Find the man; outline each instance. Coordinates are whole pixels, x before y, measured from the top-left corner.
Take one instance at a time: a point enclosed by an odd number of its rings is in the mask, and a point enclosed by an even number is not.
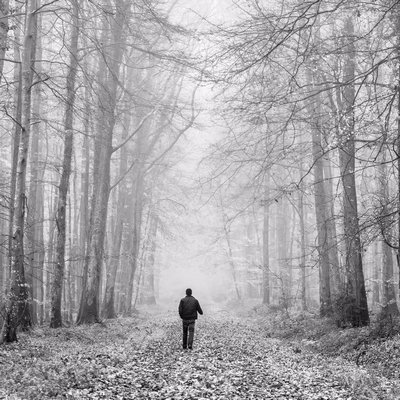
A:
[[[197,299],[192,296],[192,291],[189,287],[186,291],[186,296],[180,300],[179,309],[179,314],[182,320],[183,324],[183,349],[193,349],[193,344],[195,322],[199,314],[203,315],[203,312]]]

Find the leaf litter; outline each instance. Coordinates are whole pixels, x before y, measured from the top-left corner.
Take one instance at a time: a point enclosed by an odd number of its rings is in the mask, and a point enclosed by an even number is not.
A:
[[[196,323],[194,350],[181,349],[181,322],[175,315],[160,316],[148,315],[140,317],[119,319],[91,326],[82,326],[55,330],[37,329],[28,335],[21,335],[20,342],[0,347],[0,399],[175,399],[219,399],[332,400],[400,399],[400,386],[398,380],[387,378],[341,357],[327,357],[304,348],[299,349],[286,341],[265,336],[261,327],[226,315],[217,315],[203,318]]]

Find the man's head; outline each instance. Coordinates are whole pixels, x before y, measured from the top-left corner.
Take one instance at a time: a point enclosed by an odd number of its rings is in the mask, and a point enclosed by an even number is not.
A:
[[[192,289],[188,288],[187,290],[186,288],[186,294],[187,296],[191,296],[192,294]]]

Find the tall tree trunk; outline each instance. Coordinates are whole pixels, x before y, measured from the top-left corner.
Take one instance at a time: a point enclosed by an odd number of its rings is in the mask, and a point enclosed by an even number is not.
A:
[[[382,313],[386,316],[395,316],[399,315],[399,311],[396,300],[395,290],[392,248],[382,239],[382,298],[381,302],[382,306]],[[378,167],[379,183],[379,188],[382,207],[381,209],[382,229],[387,237],[389,233],[390,228],[388,219],[389,211],[387,205],[389,201],[389,190],[388,175],[386,157],[386,150],[384,146],[381,151],[380,162]],[[372,267],[378,270],[378,264]]]
[[[19,154],[16,193],[16,200],[12,256],[11,279],[11,286],[5,320],[0,341],[12,342],[17,340],[17,329],[19,325],[24,329],[28,329],[31,323],[28,304],[28,292],[25,281],[24,226],[25,221],[26,199],[26,175],[30,135],[31,119],[31,98],[33,75],[35,60],[35,55],[37,28],[37,16],[36,11],[38,7],[38,0],[28,0],[26,4],[26,21],[22,62],[21,66],[22,90],[22,116],[21,125],[22,129]]]
[[[39,177],[43,177],[43,168],[40,167],[41,150],[40,143],[40,131],[41,91],[41,83],[37,77],[32,93],[33,97],[32,102],[32,135],[30,146],[30,154],[31,158],[30,167],[29,191],[27,200],[28,204],[27,206],[26,225],[25,229],[27,242],[26,247],[26,280],[30,293],[30,312],[33,325],[37,324],[37,309],[38,301],[37,297],[40,274],[39,267],[40,245],[38,237],[43,226],[40,214],[39,191],[41,187],[39,184]],[[38,36],[36,46],[36,55],[39,61],[42,57],[41,40]],[[36,75],[40,78],[41,67],[41,63],[36,61],[35,68]],[[40,17],[37,24],[40,31]]]
[[[79,208],[80,212],[79,227],[79,258],[78,269],[76,277],[77,294],[81,293],[87,256],[87,239],[89,236],[89,196],[90,174],[90,147],[89,136],[91,133],[91,125],[90,121],[91,109],[89,91],[89,82],[86,82],[85,89],[85,107],[84,134],[81,158],[82,161],[81,166],[81,194]]]
[[[260,293],[259,280],[259,269],[257,257],[257,247],[256,243],[257,239],[256,224],[256,218],[254,214],[254,209],[243,215],[244,219],[243,223],[246,228],[246,242],[244,255],[245,265],[243,277],[243,281],[245,282],[245,294],[246,298],[258,298]]]
[[[44,322],[44,295],[45,267],[45,257],[44,234],[44,227],[43,223],[44,219],[44,189],[43,180],[44,168],[39,176],[38,191],[38,218],[39,220],[37,238],[38,242],[37,271],[38,269],[37,280],[37,289],[36,293],[38,305],[37,307],[38,315],[38,321],[41,326]]]
[[[235,292],[237,299],[237,300],[241,300],[241,293],[240,293],[238,280],[237,273],[237,269],[234,261],[233,254],[231,239],[230,234],[231,236],[228,226],[228,218],[223,209],[222,208],[223,222],[223,227],[225,240],[227,245],[228,261],[231,268],[232,276]],[[221,207],[223,207],[222,204],[222,200],[221,203]]]
[[[112,132],[105,128],[99,128],[98,133],[101,138],[96,139],[102,141],[100,148],[100,152],[96,155],[99,159],[97,166],[98,181],[97,182],[98,187],[94,190],[93,197],[91,215],[91,223],[90,234],[88,244],[88,252],[85,267],[80,307],[77,322],[78,324],[99,322],[99,304],[100,278],[102,266],[105,234],[110,183],[110,163],[112,151]]]
[[[58,191],[52,185],[51,190],[48,214],[50,215],[48,235],[47,250],[47,262],[45,292],[45,322],[50,321],[51,309],[51,290],[53,278],[53,272],[55,263],[54,246],[54,239],[56,228],[56,217],[58,201]],[[54,182],[58,176],[54,176]]]
[[[116,297],[115,301],[117,306],[117,313],[122,315],[126,315],[126,298],[128,290],[130,269],[132,264],[131,255],[131,248],[133,240],[133,217],[127,218],[126,223],[126,235],[123,235],[122,240],[121,263],[122,268],[117,271],[116,285],[116,289],[114,292],[115,297]],[[130,210],[126,209],[128,215],[130,214]]]
[[[65,267],[66,226],[66,219],[67,199],[69,188],[69,182],[71,173],[71,169],[73,146],[73,123],[75,96],[75,83],[78,65],[77,60],[79,32],[79,26],[78,5],[77,0],[73,0],[73,6],[71,22],[70,62],[66,85],[67,91],[66,105],[64,127],[65,134],[64,143],[64,152],[62,170],[62,174],[60,179],[56,221],[57,230],[56,249],[56,262],[54,272],[54,277],[51,292],[51,315],[50,327],[57,328],[62,326],[61,301]]]
[[[299,223],[300,245],[300,289],[301,307],[303,311],[307,310],[306,275],[306,249],[307,235],[305,226],[306,216],[304,202],[304,184],[303,181],[300,185],[298,204],[299,216]],[[302,180],[304,171],[302,165],[300,165],[299,173]]]
[[[77,295],[77,277],[80,272],[80,256],[81,258],[79,240],[79,222],[80,216],[78,190],[77,180],[78,174],[77,168],[74,169],[72,165],[72,186],[70,197],[69,207],[70,219],[69,227],[70,233],[69,238],[71,253],[70,260],[71,258],[69,273],[70,304],[69,315],[70,322],[75,320],[74,315],[77,309],[78,298]],[[73,164],[77,165],[75,158]]]
[[[398,287],[400,290],[400,155],[400,118],[397,117],[397,130],[396,134],[397,150],[397,206],[398,210],[397,212],[398,216],[397,227],[397,253],[396,255],[398,271]],[[400,7],[398,4],[396,8],[395,7],[396,33],[397,56],[399,60],[400,54]],[[397,62],[397,74],[396,78],[397,84],[397,116],[400,115],[400,62]]]
[[[133,228],[132,235],[131,256],[131,260],[129,272],[128,286],[125,309],[126,315],[131,315],[133,310],[132,306],[134,283],[134,279],[139,260],[139,254],[141,239],[143,208],[144,180],[142,164],[143,159],[140,155],[143,147],[143,145],[139,143],[143,140],[141,132],[139,134],[137,146],[137,152],[136,154],[139,160],[136,174],[135,185],[135,189],[133,209]]]
[[[120,256],[124,226],[124,222],[127,217],[125,210],[127,194],[126,189],[126,185],[124,181],[121,181],[118,187],[115,224],[111,249],[111,258],[107,272],[102,311],[104,318],[115,318],[117,314],[115,308],[115,287],[118,268],[120,261]],[[121,176],[126,173],[128,165],[127,160],[127,153],[126,146],[122,146],[121,150],[119,170],[119,175]]]
[[[334,209],[335,201],[335,197],[333,193],[333,180],[331,162],[329,155],[325,154],[323,158],[324,184],[324,188],[326,200],[325,217],[327,241],[327,249],[329,258],[330,270],[330,277],[331,297],[337,298],[342,291],[342,281],[340,273],[340,263],[338,254],[337,235],[335,213]]]
[[[381,268],[379,263],[377,263],[373,266],[372,277],[373,281],[372,282],[372,308],[376,310],[379,306],[380,300],[380,288],[381,276],[380,272]],[[372,248],[372,260],[379,260],[379,244],[383,244],[383,241],[374,240]]]
[[[117,89],[119,82],[119,72],[126,41],[125,23],[129,9],[130,2],[123,1],[116,4],[115,15],[110,23],[106,20],[103,28],[107,31],[111,27],[112,39],[112,46],[106,42],[104,47],[108,52],[103,53],[103,61],[100,65],[99,81],[101,88],[99,98],[97,133],[95,146],[97,163],[95,165],[94,187],[92,197],[92,206],[88,245],[88,255],[85,266],[81,301],[77,320],[77,324],[99,322],[99,302],[100,280],[103,258],[108,202],[110,190],[110,170],[111,156],[113,151],[112,140],[115,123],[115,111],[117,100]]]
[[[269,189],[270,181],[270,172],[269,169],[266,173],[266,179],[264,193],[263,216],[263,228],[262,245],[263,253],[262,251],[263,259],[262,282],[262,303],[266,305],[270,305],[270,272],[269,247],[270,245],[269,240],[270,210],[270,187]]]
[[[279,267],[280,290],[279,301],[286,311],[291,306],[291,289],[289,285],[289,270],[290,266],[289,257],[289,240],[290,224],[289,220],[290,216],[289,211],[289,203],[285,196],[282,196],[277,205],[278,210],[276,216],[277,220],[276,229],[277,251],[277,263]]]
[[[153,142],[148,143],[148,138],[151,131],[151,125],[145,114],[146,110],[140,107],[137,114],[138,128],[136,128],[136,138],[134,152],[134,158],[136,161],[136,167],[133,172],[133,187],[134,192],[131,197],[133,198],[132,210],[133,218],[132,239],[130,251],[130,259],[128,275],[128,286],[126,291],[125,308],[125,314],[130,315],[134,311],[133,298],[135,275],[138,271],[138,267],[140,259],[140,248],[142,241],[142,231],[144,202],[145,180],[146,170],[145,165],[147,157],[150,155],[151,150],[155,143]]]
[[[357,205],[357,198],[355,176],[355,121],[354,117],[355,91],[354,83],[355,75],[355,38],[352,17],[350,16],[345,18],[345,34],[343,80],[345,85],[341,92],[340,120],[341,128],[339,155],[343,195],[344,232],[345,254],[346,284],[345,293],[347,297],[346,304],[348,322],[355,326],[363,326],[369,324],[369,316],[362,262],[362,254]]]
[[[120,256],[122,244],[125,222],[128,217],[126,210],[128,194],[126,186],[126,181],[130,175],[128,173],[128,155],[127,146],[125,143],[120,150],[120,158],[118,179],[122,179],[118,184],[118,188],[116,204],[116,215],[113,230],[113,238],[111,246],[111,259],[107,268],[104,296],[102,310],[102,314],[104,318],[115,318],[117,314],[115,306],[115,288],[118,270],[120,263]],[[126,113],[123,125],[123,132],[121,136],[121,141],[124,142],[130,134],[130,130],[132,117],[130,113]],[[130,92],[133,87],[135,75],[131,74],[127,79],[127,87]],[[127,93],[125,101],[130,102],[130,97]]]
[[[319,282],[320,304],[320,315],[323,317],[332,315],[331,287],[330,280],[330,266],[329,253],[330,243],[328,242],[326,213],[328,205],[325,191],[323,158],[324,152],[321,140],[321,99],[318,91],[315,73],[312,72],[313,66],[307,69],[307,78],[308,84],[313,92],[313,96],[308,105],[310,117],[312,140],[313,173],[314,177],[314,196],[315,210],[317,229],[317,248],[319,256]]]
[[[19,152],[21,133],[22,107],[22,72],[21,68],[15,68],[14,73],[14,78],[15,82],[18,82],[14,97],[16,112],[14,117],[16,122],[15,124],[12,145],[12,163],[11,167],[10,196],[9,218],[8,233],[8,251],[9,267],[7,271],[6,279],[7,281],[11,274],[12,262],[13,240],[13,234],[15,211],[15,199],[17,180],[17,176]],[[15,61],[21,64],[21,58],[19,44],[19,37],[18,30],[15,30],[14,53]]]
[[[150,209],[149,212],[151,213],[150,217],[151,219],[150,223],[150,227],[148,235],[148,251],[145,255],[145,261],[146,259],[144,274],[144,290],[142,295],[143,303],[147,305],[152,305],[156,304],[154,279],[155,275],[155,257],[157,242],[158,218],[157,216],[153,214],[154,211]]]

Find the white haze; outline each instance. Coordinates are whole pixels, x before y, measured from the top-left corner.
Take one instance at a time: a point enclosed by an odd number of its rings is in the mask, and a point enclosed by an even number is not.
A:
[[[179,201],[186,209],[177,216],[172,226],[174,240],[161,240],[162,248],[157,252],[156,267],[156,272],[158,276],[156,287],[159,303],[170,308],[177,307],[178,301],[185,293],[185,289],[189,287],[193,289],[193,295],[201,300],[203,304],[222,301],[226,299],[232,289],[232,277],[223,249],[215,251],[216,230],[221,223],[213,205],[212,201],[208,202],[209,194],[203,195],[198,182],[205,178],[209,172],[206,162],[202,162],[203,158],[209,153],[209,148],[220,136],[220,128],[213,121],[216,117],[213,113],[213,89],[211,85],[203,85],[198,93],[197,99],[203,111],[199,117],[195,128],[191,129],[179,145],[181,153],[181,161],[174,166],[174,174],[180,178],[180,182],[187,190],[182,197],[179,191],[170,194]],[[171,20],[193,30],[207,29],[211,27],[205,20],[215,23],[223,22],[222,18],[226,16],[226,12],[229,8],[229,2],[208,0],[194,1],[182,0],[175,5],[172,13]]]

